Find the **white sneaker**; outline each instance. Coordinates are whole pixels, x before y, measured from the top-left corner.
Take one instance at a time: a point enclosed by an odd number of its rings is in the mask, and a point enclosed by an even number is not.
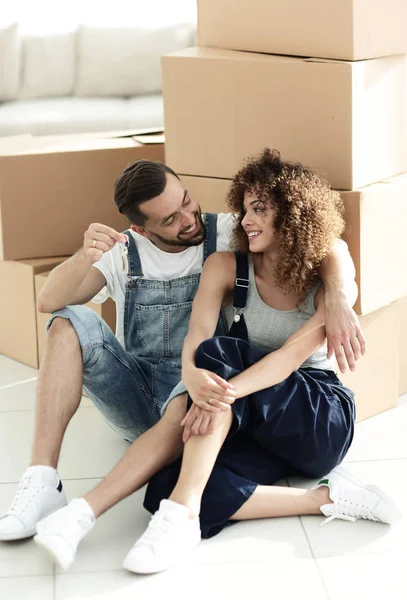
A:
[[[393,524],[403,517],[393,502],[381,489],[373,485],[366,485],[360,482],[350,473],[342,467],[336,467],[333,471],[319,482],[314,489],[326,485],[329,489],[329,495],[333,503],[321,506],[320,510],[327,518],[322,525],[336,518],[355,522],[356,519],[363,519],[375,521],[387,524]]]
[[[65,507],[51,515],[37,524],[37,534],[34,538],[34,541],[47,552],[54,562],[58,564],[65,570],[71,565],[74,560],[79,543],[93,527],[95,523],[95,516],[92,509],[88,503],[83,497],[78,499],[74,499]]]
[[[38,521],[67,504],[66,498],[62,484],[55,469],[47,466],[32,466],[27,469],[21,479],[13,503],[8,511],[0,520],[0,541],[6,541],[19,540],[33,536],[36,531],[36,525]]]
[[[190,510],[184,506],[168,500],[162,500],[159,509],[153,516],[146,531],[127,554],[123,564],[124,568],[135,573],[144,574],[156,573],[167,569],[183,559],[192,550],[199,544],[201,537],[199,518],[190,519]]]

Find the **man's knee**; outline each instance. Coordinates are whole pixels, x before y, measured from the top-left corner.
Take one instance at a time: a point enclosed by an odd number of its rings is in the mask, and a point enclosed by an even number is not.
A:
[[[49,336],[57,340],[61,339],[65,342],[75,344],[79,343],[82,349],[99,344],[103,344],[104,338],[104,330],[111,332],[98,314],[93,310],[85,306],[70,306],[54,312],[47,326]]]
[[[64,344],[68,343],[75,344],[79,344],[78,337],[76,332],[72,324],[69,319],[62,317],[56,316],[52,321],[49,327],[47,332],[48,336],[48,344],[63,341]]]

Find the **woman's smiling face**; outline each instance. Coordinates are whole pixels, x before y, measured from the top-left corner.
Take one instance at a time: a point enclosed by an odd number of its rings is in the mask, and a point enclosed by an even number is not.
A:
[[[278,242],[276,232],[274,225],[275,215],[275,211],[270,203],[259,199],[255,193],[251,192],[245,192],[244,197],[243,209],[244,215],[241,224],[248,237],[249,245],[249,250],[254,253],[278,248]]]

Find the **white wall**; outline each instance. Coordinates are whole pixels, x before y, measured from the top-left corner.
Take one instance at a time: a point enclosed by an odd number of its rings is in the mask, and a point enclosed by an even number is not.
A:
[[[131,26],[135,25],[149,27],[163,26],[183,22],[196,22],[196,0],[14,0],[10,3],[5,0],[0,0],[1,5],[0,14],[0,27],[15,21],[19,21],[21,35],[56,33],[73,30],[80,24],[103,26]]]

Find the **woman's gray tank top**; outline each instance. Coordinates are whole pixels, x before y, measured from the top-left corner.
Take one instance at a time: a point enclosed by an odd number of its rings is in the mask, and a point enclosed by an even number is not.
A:
[[[268,352],[274,351],[282,347],[289,337],[302,327],[306,321],[315,314],[315,307],[314,303],[316,294],[321,284],[316,285],[314,289],[309,292],[304,301],[299,307],[291,310],[277,310],[264,303],[258,292],[256,284],[252,260],[249,255],[249,286],[246,307],[243,314],[247,326],[249,341],[252,345],[256,346]],[[333,361],[327,358],[327,346],[326,342],[302,364],[301,368],[313,368],[325,370],[335,370]],[[232,303],[224,309],[228,328],[232,325],[234,314]]]

